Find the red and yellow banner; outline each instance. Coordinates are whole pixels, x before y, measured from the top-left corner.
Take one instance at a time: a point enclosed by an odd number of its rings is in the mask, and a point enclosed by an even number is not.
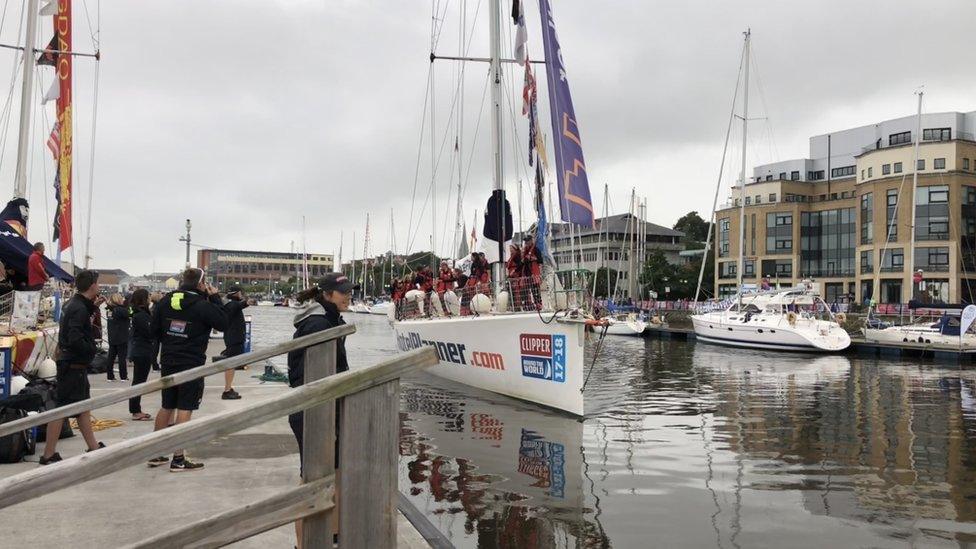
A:
[[[67,53],[57,55],[56,73],[60,83],[60,96],[57,101],[57,119],[60,131],[60,148],[58,161],[59,199],[59,247],[62,251],[72,246],[72,133],[73,127],[72,114],[72,56]],[[58,0],[58,13],[54,17],[54,24],[58,48],[60,52],[70,52],[72,47],[71,36],[71,0]]]

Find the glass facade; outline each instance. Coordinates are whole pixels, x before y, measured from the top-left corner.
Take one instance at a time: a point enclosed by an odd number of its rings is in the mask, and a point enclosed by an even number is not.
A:
[[[860,273],[874,273],[874,250],[866,250],[860,252]]]
[[[915,253],[915,269],[921,269],[926,272],[949,272],[949,247],[926,247],[924,248],[916,248]]]
[[[949,240],[949,195],[948,186],[944,185],[919,188],[916,195],[915,222],[916,241]]]
[[[737,277],[737,261],[726,261],[724,262],[719,262],[719,278],[724,279],[733,278]]]
[[[868,244],[872,243],[874,234],[873,227],[873,193],[866,193],[861,196],[860,209],[861,229],[860,227],[861,244]]]
[[[884,279],[880,281],[880,302],[885,304],[892,303],[901,303],[902,283],[901,279]]]
[[[856,217],[854,208],[843,208],[816,212],[801,212],[801,228],[800,277],[853,276],[855,264],[855,249]]]
[[[970,186],[962,186],[960,240],[959,247],[961,258],[961,263],[963,270],[970,272],[976,271],[976,187]]]
[[[793,218],[792,214],[783,212],[777,213],[768,213],[766,223],[766,254],[772,255],[779,254],[792,254],[793,248]]]

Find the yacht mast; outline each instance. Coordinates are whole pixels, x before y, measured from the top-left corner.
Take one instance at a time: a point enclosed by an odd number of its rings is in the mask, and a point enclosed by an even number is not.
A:
[[[502,80],[501,59],[501,29],[500,4],[499,0],[490,0],[490,60],[491,82],[491,133],[493,157],[492,170],[493,189],[501,191],[502,198],[504,198],[504,182],[502,106],[502,93],[501,84]],[[495,266],[494,278],[496,295],[502,291],[505,271],[504,264],[504,242],[507,235],[501,234],[498,244],[498,253],[499,261]],[[505,231],[505,220],[503,203],[500,210],[499,226],[501,233]]]
[[[31,109],[33,105],[32,97],[35,63],[34,54],[35,50],[38,10],[38,0],[27,0],[27,14],[26,33],[23,63],[23,76],[17,158],[16,165],[14,198],[26,198],[28,152],[29,148]]]
[[[741,308],[744,265],[745,239],[745,209],[747,146],[748,109],[749,87],[750,49],[751,28],[745,32],[744,72],[744,96],[742,121],[743,125],[742,134],[742,161],[740,175],[740,205],[739,238],[738,246],[739,250],[739,255],[737,268],[738,296],[738,301]]]
[[[916,236],[915,209],[918,179],[919,146],[922,137],[921,122],[922,103],[924,92],[917,92],[918,98],[918,105],[916,125],[916,132],[914,146],[913,175],[913,181],[910,216],[911,228],[910,248],[909,259],[910,263],[909,274],[911,280],[910,285],[909,300],[914,299],[915,287],[914,279],[915,269],[915,240]]]

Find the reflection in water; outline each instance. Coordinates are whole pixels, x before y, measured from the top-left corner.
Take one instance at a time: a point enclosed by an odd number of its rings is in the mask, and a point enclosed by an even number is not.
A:
[[[587,385],[587,418],[582,422],[422,374],[403,383],[400,489],[459,547],[888,547],[905,545],[959,547],[976,545],[976,374],[972,368],[872,358],[769,353],[674,341],[619,338],[605,345]],[[383,318],[352,315],[360,330],[346,341],[354,367],[388,357],[394,343]],[[262,316],[254,325],[261,331],[272,321]],[[290,315],[279,315],[288,321],[280,331],[290,337]]]

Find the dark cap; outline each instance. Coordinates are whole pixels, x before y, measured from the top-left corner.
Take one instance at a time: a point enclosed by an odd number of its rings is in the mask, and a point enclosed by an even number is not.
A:
[[[227,289],[226,293],[229,295],[235,293],[241,292],[244,290],[238,285],[232,285],[227,288]]]
[[[360,285],[356,284],[345,275],[341,273],[330,273],[318,280],[318,286],[323,292],[338,291],[344,293],[348,293],[354,290],[360,289]]]

